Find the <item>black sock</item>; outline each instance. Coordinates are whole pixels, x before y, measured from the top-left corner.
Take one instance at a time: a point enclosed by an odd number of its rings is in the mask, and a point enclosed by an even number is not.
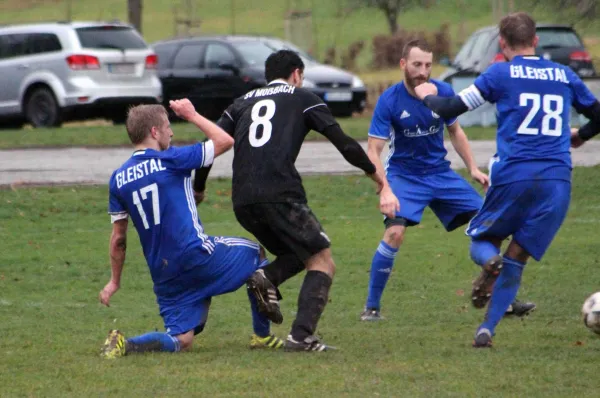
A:
[[[304,263],[294,254],[284,254],[286,255],[279,256],[272,262],[262,268],[267,279],[277,287],[292,277],[303,271],[305,267]]]
[[[320,271],[308,271],[301,288],[298,300],[298,309],[296,318],[292,326],[291,334],[295,341],[301,341],[314,334],[319,320],[323,312],[328,299],[328,295],[332,282],[332,278],[325,273]]]

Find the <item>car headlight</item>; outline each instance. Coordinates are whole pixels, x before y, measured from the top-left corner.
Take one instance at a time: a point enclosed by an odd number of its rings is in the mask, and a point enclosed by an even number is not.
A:
[[[364,87],[364,83],[363,82],[359,77],[355,76],[354,75],[352,82],[352,87],[355,88],[360,88]]]
[[[306,79],[304,79],[303,82],[303,87],[306,88],[315,88],[316,86],[316,84],[310,80]]]

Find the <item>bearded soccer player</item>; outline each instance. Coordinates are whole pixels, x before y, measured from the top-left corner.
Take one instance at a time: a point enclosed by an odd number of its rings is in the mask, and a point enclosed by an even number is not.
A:
[[[456,118],[443,118],[426,107],[414,92],[415,86],[430,80],[441,96],[453,96],[454,92],[447,83],[430,79],[433,56],[431,48],[424,41],[416,40],[407,43],[403,50],[400,65],[404,72],[404,80],[386,90],[378,100],[369,131],[368,146],[369,157],[386,183],[380,194],[381,213],[394,215],[384,218],[385,232],[372,261],[367,302],[361,317],[363,321],[381,321],[381,299],[407,228],[419,224],[424,210],[429,206],[448,232],[467,224],[483,204],[482,198],[469,183],[450,168],[450,163],[446,158],[447,152],[444,146],[444,128],[447,128],[452,145],[461,157],[472,178],[486,188],[489,181],[487,176],[478,169],[465,134]],[[532,303],[514,302],[509,314],[524,315],[535,307]],[[382,151],[387,141],[390,141],[390,150],[384,167],[380,159]]]

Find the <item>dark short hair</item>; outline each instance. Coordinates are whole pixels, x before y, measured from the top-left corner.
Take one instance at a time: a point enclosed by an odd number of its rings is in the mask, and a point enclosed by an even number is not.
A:
[[[407,59],[409,55],[411,50],[414,48],[418,48],[423,51],[428,53],[432,53],[433,51],[431,47],[426,41],[419,39],[415,39],[406,43],[403,48],[402,53],[402,58]]]
[[[279,50],[279,51],[272,53],[267,59],[265,63],[265,77],[268,82],[278,79],[283,79],[287,80],[296,69],[304,70],[304,64],[301,58],[296,52],[289,50]]]
[[[500,35],[506,42],[510,48],[520,48],[533,46],[534,40],[536,36],[536,23],[527,13],[521,12],[517,12],[506,16],[500,21],[499,26]]]

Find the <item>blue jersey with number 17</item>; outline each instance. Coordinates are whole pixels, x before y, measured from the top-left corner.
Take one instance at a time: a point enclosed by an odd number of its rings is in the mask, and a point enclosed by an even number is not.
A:
[[[142,248],[158,295],[166,295],[171,294],[185,286],[184,275],[189,268],[198,266],[212,254],[215,246],[211,239],[205,234],[198,216],[193,193],[191,175],[192,170],[212,164],[214,156],[214,146],[212,141],[183,147],[172,147],[164,151],[148,149],[136,151],[125,163],[112,174],[109,185],[109,212],[113,221],[130,217],[138,233]]]
[[[486,102],[495,103],[497,108],[497,154],[491,162],[490,175],[492,184],[499,185],[517,181],[540,179],[555,179],[571,181],[570,132],[569,119],[572,106],[579,110],[589,107],[597,100],[581,80],[569,67],[546,60],[537,56],[517,56],[510,62],[494,64],[475,80],[474,84],[459,94],[469,109],[474,109]]]

